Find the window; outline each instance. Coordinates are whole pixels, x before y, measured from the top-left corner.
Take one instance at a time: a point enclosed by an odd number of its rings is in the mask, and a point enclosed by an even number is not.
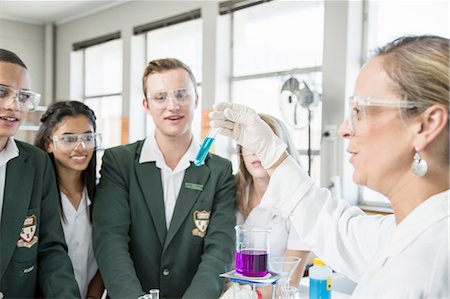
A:
[[[251,107],[259,113],[268,113],[284,121],[288,126],[293,141],[300,153],[303,168],[308,169],[308,158],[307,154],[308,142],[307,120],[302,123],[306,125],[299,129],[289,125],[290,122],[281,108],[280,94],[281,88],[285,80],[294,77],[300,81],[304,80],[317,92],[321,92],[322,75],[321,71],[323,43],[324,1],[272,1],[235,11],[231,14],[233,32],[232,33],[233,56],[232,67],[232,100]],[[311,175],[316,182],[320,182],[320,159],[321,119],[321,103],[319,102],[312,106],[311,131],[311,146],[312,152]],[[302,114],[307,119],[307,114]]]
[[[201,85],[202,75],[202,22],[199,11],[194,11],[178,16],[172,17],[171,20],[177,20],[172,24],[166,27],[166,20],[159,21],[154,23],[154,27],[159,27],[156,23],[160,23],[159,28],[153,29],[147,32],[146,36],[147,62],[155,59],[166,58],[176,58],[180,60],[190,67],[194,75],[198,85]],[[201,88],[197,88],[200,100],[196,110],[192,126],[192,130],[197,139],[200,140],[201,128]],[[153,121],[147,115],[147,133],[154,128]],[[186,17],[195,19],[186,20]]]
[[[97,119],[97,131],[102,134],[102,149],[126,143],[126,134],[122,133],[122,39],[114,39],[109,41],[90,46],[73,52],[71,59],[71,96],[74,98],[80,98],[95,112]]]
[[[412,35],[427,34],[443,36],[449,38],[450,36],[450,2],[438,0],[436,1],[409,1],[406,3],[403,1],[367,1],[367,34],[365,38],[366,48],[366,59],[371,56],[374,49],[384,45],[395,38],[405,35]],[[359,203],[365,205],[386,206],[390,206],[390,202],[382,195],[365,187],[360,187],[360,194]]]
[[[406,1],[395,1],[367,1],[367,38],[366,36],[367,49],[366,56],[370,57],[371,53],[375,48],[383,45],[397,37],[407,34],[410,35],[429,34],[450,37],[450,2],[445,0],[423,1]]]

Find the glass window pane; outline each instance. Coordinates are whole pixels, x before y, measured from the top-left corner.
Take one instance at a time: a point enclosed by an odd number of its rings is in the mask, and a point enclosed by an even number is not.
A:
[[[247,80],[238,81],[233,83],[233,93],[232,97],[234,102],[251,107],[259,113],[264,113],[272,115],[284,121],[288,127],[293,141],[296,148],[306,150],[308,147],[308,113],[306,109],[302,108],[297,110],[302,116],[295,118],[305,125],[299,128],[294,127],[292,109],[286,108],[285,101],[280,92],[282,85],[287,78],[272,77],[270,78]],[[321,138],[322,110],[321,101],[311,106],[312,115],[311,116],[311,148],[319,151]],[[314,78],[321,78],[321,73],[315,73],[314,76],[310,76],[309,79]],[[317,82],[320,86],[321,82],[317,79],[312,82]]]
[[[147,53],[148,61],[156,59],[172,57],[179,59],[189,66],[192,70],[197,82],[202,82],[202,19],[197,19],[150,31],[147,34]]]
[[[296,68],[318,66],[322,64],[324,1],[273,1],[238,11],[234,13],[234,52],[233,75],[238,76],[257,73],[264,73]]]
[[[435,0],[431,1],[369,1],[368,30],[368,57],[375,48],[383,45],[397,37],[404,35],[430,34],[450,37],[450,2],[446,0]]]
[[[105,149],[110,147],[119,145],[121,144],[122,134],[121,135],[122,129],[121,119],[122,113],[122,96],[111,96],[109,97],[103,97],[86,99],[84,102],[94,111],[96,115],[97,131],[102,134],[102,141],[101,148]]]
[[[122,40],[118,39],[90,47],[85,50],[85,96],[95,96],[113,94],[122,92]]]

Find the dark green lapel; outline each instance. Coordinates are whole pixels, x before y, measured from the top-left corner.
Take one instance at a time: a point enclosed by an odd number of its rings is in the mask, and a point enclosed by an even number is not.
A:
[[[202,191],[204,185],[205,186],[210,174],[210,169],[206,166],[198,167],[194,166],[191,161],[191,166],[186,170],[179,194],[177,200],[165,243],[163,248],[166,248],[188,215],[191,211],[193,205],[194,205]]]
[[[0,280],[4,273],[16,247],[17,242],[27,213],[32,195],[32,187],[34,183],[34,168],[25,162],[29,154],[20,148],[20,155],[7,163],[4,197],[0,229]]]
[[[160,169],[156,167],[155,162],[148,162],[140,164],[138,158],[135,163],[136,174],[146,202],[152,216],[153,222],[162,246],[164,244],[167,232],[164,208],[164,201]]]

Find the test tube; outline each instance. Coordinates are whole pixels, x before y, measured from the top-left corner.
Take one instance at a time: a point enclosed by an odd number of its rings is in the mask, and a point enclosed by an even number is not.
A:
[[[149,299],[159,299],[159,295],[160,291],[159,289],[150,289],[149,292]]]
[[[215,138],[220,130],[220,128],[210,128],[202,143],[199,151],[194,161],[194,165],[199,167],[199,166],[203,165],[205,159]]]

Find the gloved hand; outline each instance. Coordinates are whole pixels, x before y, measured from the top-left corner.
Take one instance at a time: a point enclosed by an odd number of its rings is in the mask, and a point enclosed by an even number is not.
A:
[[[271,129],[258,115],[253,109],[242,105],[231,103],[218,103],[213,106],[214,111],[209,114],[211,120],[210,127],[221,127],[221,134],[232,138],[240,145],[254,153],[260,160],[263,167],[267,169],[274,165],[285,151],[287,147],[274,133]]]

